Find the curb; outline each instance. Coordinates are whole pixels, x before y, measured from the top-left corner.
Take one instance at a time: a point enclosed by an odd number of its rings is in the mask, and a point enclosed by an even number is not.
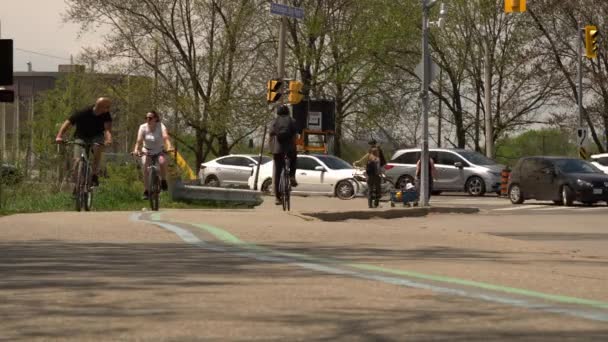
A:
[[[344,211],[338,212],[330,212],[326,211],[320,212],[303,212],[302,215],[314,218],[322,221],[331,222],[338,222],[353,219],[357,220],[380,219],[393,219],[409,217],[421,217],[436,213],[437,214],[476,214],[480,212],[480,208],[470,207],[420,207],[418,208],[405,208],[381,210],[376,210],[372,209],[368,210]]]

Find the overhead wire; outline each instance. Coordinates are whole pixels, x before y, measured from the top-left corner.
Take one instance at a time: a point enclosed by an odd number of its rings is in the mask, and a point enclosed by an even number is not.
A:
[[[64,60],[69,61],[71,60],[68,58],[56,56],[48,54],[35,51],[18,48],[15,48],[15,50],[19,51],[33,54],[47,57],[52,58]]]

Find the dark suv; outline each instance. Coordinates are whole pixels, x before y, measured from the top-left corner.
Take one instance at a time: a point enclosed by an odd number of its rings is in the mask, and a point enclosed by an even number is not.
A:
[[[575,200],[589,205],[601,201],[608,201],[608,176],[587,161],[564,157],[527,157],[519,160],[511,172],[508,188],[510,200],[514,204],[522,204],[526,199],[551,200],[557,204],[572,205]]]

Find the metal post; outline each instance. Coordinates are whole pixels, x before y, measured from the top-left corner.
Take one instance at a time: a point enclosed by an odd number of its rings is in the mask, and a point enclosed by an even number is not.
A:
[[[6,105],[7,104],[3,103],[0,106],[0,160],[4,162],[6,155]]]
[[[442,144],[442,102],[443,83],[442,85],[443,79],[443,74],[442,69],[440,69],[439,78],[439,105],[438,110],[437,139],[437,143],[439,148],[441,148]]]
[[[493,158],[493,152],[494,148],[493,139],[492,111],[491,102],[491,90],[492,86],[491,84],[492,80],[491,69],[490,44],[490,40],[488,36],[486,36],[485,43],[485,49],[484,74],[485,78],[484,82],[485,108],[485,128],[486,156],[489,158]]]
[[[15,163],[19,163],[20,149],[20,102],[18,85],[15,90],[15,101],[13,105],[14,117],[14,124],[13,129],[14,135],[13,139],[14,157]]]
[[[577,24],[577,38],[578,44],[577,44],[578,76],[578,99],[579,127],[583,127],[583,109],[582,105],[583,97],[583,88],[582,61],[583,42],[581,32],[582,28],[582,24],[580,20]]]
[[[287,18],[282,15],[279,33],[278,52],[277,69],[277,73],[278,79],[283,80],[285,76],[285,48],[286,44],[287,22]],[[258,190],[259,171],[261,164],[264,148],[264,144],[268,128],[267,125],[264,125],[264,129],[262,137],[262,141],[257,165],[256,168],[254,183],[254,190]],[[274,165],[273,163],[273,177],[274,175]]]
[[[420,187],[419,191],[420,195],[420,206],[428,206],[429,163],[428,136],[429,93],[430,73],[429,31],[429,25],[428,21],[429,11],[428,0],[422,0],[423,11],[422,22],[422,29],[423,37],[422,46],[423,56],[422,60],[423,66],[423,75],[421,95],[423,111],[422,116],[423,123],[421,155],[420,162]]]

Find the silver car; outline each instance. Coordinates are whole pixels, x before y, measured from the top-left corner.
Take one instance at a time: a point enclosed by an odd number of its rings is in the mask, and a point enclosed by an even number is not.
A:
[[[202,185],[220,187],[231,187],[248,188],[248,180],[252,173],[253,167],[257,165],[259,156],[255,155],[237,154],[220,157],[215,159],[201,164],[199,175],[199,179]],[[262,156],[262,165],[272,160],[269,156]]]
[[[501,171],[505,167],[477,152],[461,149],[430,148],[430,157],[434,160],[437,173],[433,186],[433,195],[446,191],[466,192],[473,196],[482,196],[487,192],[500,193]],[[420,148],[398,150],[392,157],[390,161],[385,167],[387,177],[392,180],[397,188],[404,186],[408,181],[413,183],[415,176],[416,164],[420,157]]]

